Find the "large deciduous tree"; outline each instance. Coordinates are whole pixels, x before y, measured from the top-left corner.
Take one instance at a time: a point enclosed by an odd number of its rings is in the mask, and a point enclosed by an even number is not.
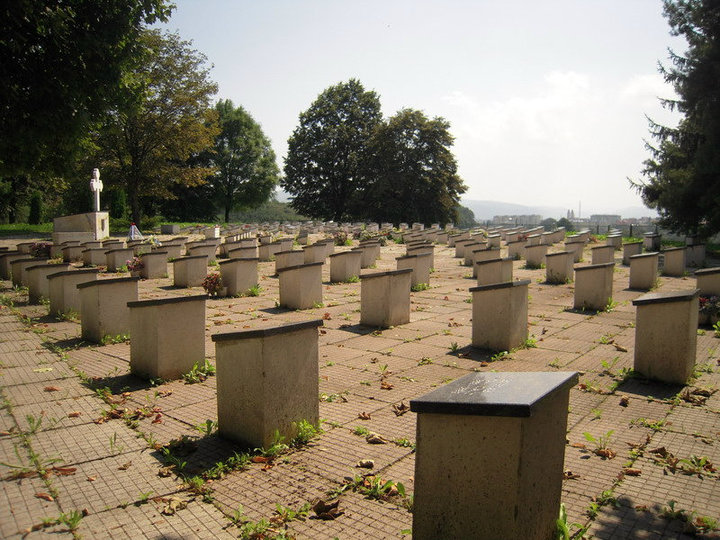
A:
[[[358,191],[367,181],[361,166],[366,154],[366,147],[371,135],[382,119],[379,97],[374,91],[366,91],[358,80],[352,79],[347,82],[331,86],[321,93],[308,110],[300,114],[300,123],[288,140],[288,153],[285,160],[284,175],[281,185],[293,198],[291,203],[294,209],[305,216],[338,221],[352,217]]]
[[[124,75],[139,53],[138,37],[144,24],[167,20],[173,6],[165,0],[15,0],[4,3],[0,10],[0,122],[4,134],[0,139],[0,178],[27,178],[62,173],[79,150],[78,140],[85,136],[89,128],[115,99]]]
[[[665,80],[673,85],[678,96],[676,100],[663,100],[664,106],[682,113],[683,117],[677,126],[673,128],[651,122],[650,131],[656,143],[647,145],[652,157],[645,161],[644,180],[634,184],[647,206],[658,210],[662,225],[676,232],[709,236],[720,231],[720,3],[716,0],[664,0],[664,13],[670,25],[672,35],[684,35],[689,47],[683,56],[671,52],[671,66],[660,68]]]
[[[230,212],[235,208],[246,210],[258,207],[269,200],[279,180],[279,171],[270,141],[264,134],[260,126],[241,106],[235,107],[231,100],[220,100],[215,106],[221,130],[215,141],[213,151],[208,153],[208,163],[215,168],[215,173],[207,179],[214,192],[216,198],[223,209],[225,222],[229,222]]]
[[[370,140],[366,175],[370,180],[365,184],[361,198],[366,217],[376,221],[438,223],[456,222],[460,195],[467,190],[457,172],[457,164],[451,149],[454,140],[449,131],[449,123],[441,117],[429,119],[419,110],[403,109],[377,127]]]
[[[142,212],[141,199],[150,197],[171,198],[175,197],[168,188],[176,183],[189,186],[201,184],[212,171],[210,167],[200,165],[199,154],[211,147],[218,132],[217,114],[212,107],[211,100],[218,87],[210,80],[205,56],[190,48],[190,44],[174,33],[162,33],[157,30],[146,30],[140,37],[144,50],[141,60],[131,74],[127,76],[125,91],[118,105],[111,110],[98,134],[97,143],[100,149],[101,167],[104,177],[112,184],[124,187],[127,193],[132,219],[139,224]]]

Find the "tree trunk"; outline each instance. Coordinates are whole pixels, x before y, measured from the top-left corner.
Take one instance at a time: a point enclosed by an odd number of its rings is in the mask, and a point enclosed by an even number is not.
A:
[[[226,204],[224,210],[224,221],[226,224],[229,223],[229,217],[230,209],[230,205]]]

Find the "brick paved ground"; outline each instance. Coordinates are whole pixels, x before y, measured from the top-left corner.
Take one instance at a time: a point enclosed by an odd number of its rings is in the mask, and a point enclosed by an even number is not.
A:
[[[689,538],[690,530],[682,518],[709,526],[720,517],[720,484],[713,464],[720,463],[720,395],[717,390],[720,340],[708,329],[698,335],[697,376],[688,387],[671,387],[630,377],[634,337],[632,300],[642,293],[627,290],[629,269],[619,265],[615,273],[613,310],[597,313],[572,311],[573,285],[544,285],[544,270],[526,270],[521,260],[514,263],[514,277],[530,279],[529,328],[537,346],[499,357],[469,347],[471,331],[470,268],[459,265],[452,248],[437,246],[430,290],[412,293],[411,323],[379,332],[359,325],[360,283],[323,285],[324,307],[296,312],[275,308],[279,288],[272,263],[260,263],[260,297],[207,300],[206,356],[215,360],[211,334],[323,317],[319,340],[321,434],[305,446],[281,453],[269,461],[201,429],[217,419],[214,376],[193,385],[178,381],[153,385],[128,374],[129,343],[96,346],[81,342],[79,322],[49,318],[45,306],[28,306],[26,292],[1,281],[0,343],[0,538],[72,537],[71,531],[86,538],[216,538],[246,536],[269,521],[276,530],[301,538],[408,538],[413,516],[407,509],[413,492],[415,414],[394,412],[409,400],[472,371],[580,371],[580,384],[571,390],[563,494],[570,521],[597,538]],[[372,460],[377,477],[404,485],[406,495],[377,500],[345,487],[346,479],[369,472],[355,466],[361,460]],[[305,504],[339,494],[340,516],[333,520],[289,518]],[[172,289],[172,277],[140,282],[140,299],[200,293],[200,289]],[[405,254],[403,245],[384,246],[376,269],[363,270],[363,274],[395,268],[395,257]],[[599,438],[611,432],[609,447],[618,454],[612,460],[596,456],[584,434]],[[694,288],[694,278],[660,278],[659,291]],[[387,444],[369,444],[357,427],[380,435]],[[243,463],[244,451],[257,460]]]

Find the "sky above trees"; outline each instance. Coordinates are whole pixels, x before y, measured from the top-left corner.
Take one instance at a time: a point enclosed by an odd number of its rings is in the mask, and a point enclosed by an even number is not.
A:
[[[657,97],[673,97],[673,92],[657,71],[657,61],[667,63],[668,47],[683,53],[684,40],[670,36],[660,0],[565,0],[502,2],[486,0],[336,2],[330,1],[176,0],[177,8],[165,27],[176,30],[215,65],[210,75],[219,85],[218,97],[240,103],[262,126],[282,164],[289,136],[298,124],[298,116],[329,86],[354,77],[379,94],[386,118],[405,106],[423,110],[428,117],[442,116],[449,121],[460,175],[469,189],[463,198],[498,200],[531,205],[550,205],[576,209],[582,200],[583,215],[642,204],[637,193],[629,188],[627,177],[639,178],[643,160],[649,157],[642,140],[649,138],[646,116],[671,125],[677,120],[660,106]]]

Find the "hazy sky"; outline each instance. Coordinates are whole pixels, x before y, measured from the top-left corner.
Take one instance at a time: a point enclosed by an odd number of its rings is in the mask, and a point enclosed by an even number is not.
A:
[[[463,198],[576,208],[582,200],[583,215],[643,204],[628,186],[627,177],[638,178],[647,154],[642,139],[649,137],[646,116],[670,124],[677,120],[661,108],[657,98],[674,96],[657,71],[658,60],[667,63],[668,47],[680,53],[686,49],[682,39],[670,36],[660,0],[448,0],[444,1],[176,0],[177,7],[167,27],[187,39],[213,63],[212,77],[219,83],[218,98],[229,98],[250,112],[271,140],[282,167],[288,139],[298,122],[298,117],[326,87],[354,77],[379,94],[385,117],[404,107],[422,109],[429,117],[442,116],[450,122],[460,174],[469,188]]]

